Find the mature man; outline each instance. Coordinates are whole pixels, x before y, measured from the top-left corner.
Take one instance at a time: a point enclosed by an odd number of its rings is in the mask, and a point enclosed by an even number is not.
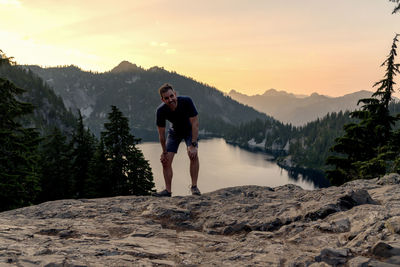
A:
[[[173,175],[172,164],[173,159],[178,150],[179,145],[182,140],[184,140],[187,146],[187,152],[190,159],[190,173],[192,182],[191,191],[192,195],[199,195],[201,194],[197,186],[198,175],[199,171],[198,144],[198,132],[199,126],[198,117],[198,113],[190,97],[182,96],[177,97],[175,92],[171,85],[165,84],[158,89],[163,103],[157,108],[156,116],[156,120],[160,142],[162,147],[161,161],[163,168],[163,172],[166,188],[165,190],[158,192],[152,195],[159,197],[171,197],[171,184]],[[167,139],[166,136],[166,119],[172,123],[172,128],[169,129]]]

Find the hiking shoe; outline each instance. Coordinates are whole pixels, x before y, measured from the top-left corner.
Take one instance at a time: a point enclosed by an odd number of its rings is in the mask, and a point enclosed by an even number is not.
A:
[[[191,186],[191,191],[192,195],[199,195],[197,196],[201,195],[201,193],[197,186]]]
[[[152,194],[152,196],[157,197],[171,197],[171,192],[168,192],[165,188],[165,190],[158,192]]]

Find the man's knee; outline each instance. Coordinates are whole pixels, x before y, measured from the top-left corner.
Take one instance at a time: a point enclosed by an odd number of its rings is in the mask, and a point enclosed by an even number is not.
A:
[[[172,163],[168,161],[166,161],[162,163],[163,168],[170,168],[172,165]]]
[[[193,157],[191,157],[188,153],[188,156],[191,162],[195,163],[199,161],[198,154],[197,154]]]
[[[166,158],[166,162],[165,160],[162,164],[164,168],[170,168],[172,166],[173,156],[174,158],[174,153],[172,152],[168,152]]]

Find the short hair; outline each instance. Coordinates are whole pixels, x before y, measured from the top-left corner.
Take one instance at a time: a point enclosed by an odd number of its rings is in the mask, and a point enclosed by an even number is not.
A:
[[[162,85],[158,90],[161,97],[163,96],[161,95],[165,93],[169,90],[170,90],[174,91],[173,87],[170,84],[166,83]]]

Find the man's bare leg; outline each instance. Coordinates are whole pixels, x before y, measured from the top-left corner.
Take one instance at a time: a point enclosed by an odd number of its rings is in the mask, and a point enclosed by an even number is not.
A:
[[[196,156],[194,159],[190,159],[190,173],[192,182],[192,186],[197,186],[197,183],[199,171],[199,159],[197,155]]]
[[[173,174],[172,165],[173,160],[175,153],[171,152],[167,152],[167,160],[162,164],[163,168],[163,172],[166,188],[168,192],[172,192],[171,187]]]

